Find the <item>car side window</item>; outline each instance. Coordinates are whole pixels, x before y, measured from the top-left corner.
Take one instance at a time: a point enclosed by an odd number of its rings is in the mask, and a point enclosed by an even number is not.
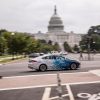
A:
[[[54,56],[49,56],[50,61],[51,60],[56,59],[56,57]]]
[[[47,56],[42,58],[43,59],[47,59],[51,60],[56,59],[56,56]]]
[[[61,56],[57,56],[56,59],[63,60],[65,60],[65,58]]]
[[[45,56],[47,57],[43,57],[42,59],[49,59],[49,56]]]
[[[52,56],[52,60],[53,58],[55,61],[56,57],[57,56]]]
[[[49,56],[49,59],[52,59],[52,56]]]

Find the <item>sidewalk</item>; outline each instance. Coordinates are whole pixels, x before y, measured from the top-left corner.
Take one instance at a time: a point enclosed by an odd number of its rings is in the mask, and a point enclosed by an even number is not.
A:
[[[90,72],[100,77],[100,69],[98,70],[91,70]]]
[[[34,87],[46,85],[50,85],[57,84],[57,74],[43,74],[41,75],[34,75],[22,76],[8,77],[4,77],[1,79],[0,80],[0,90],[4,90],[18,88],[27,87],[34,86]],[[100,76],[96,75],[90,71],[91,72],[86,72],[70,73],[60,73],[61,83],[63,84],[67,84],[65,83],[70,84],[74,83],[89,82],[100,82]],[[97,71],[100,73],[100,70]],[[94,72],[93,70],[92,72]]]

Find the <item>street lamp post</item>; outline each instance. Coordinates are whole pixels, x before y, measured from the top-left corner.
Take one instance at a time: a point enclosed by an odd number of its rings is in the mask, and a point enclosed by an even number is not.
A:
[[[12,60],[14,60],[14,52],[12,52]],[[12,39],[13,41],[13,35],[14,37],[15,33],[11,33]]]
[[[90,53],[90,43],[88,43],[88,60],[91,60]]]
[[[90,36],[87,37],[88,44],[87,42],[88,54],[88,60],[91,60],[90,51],[91,46],[90,48],[90,46],[92,37]]]

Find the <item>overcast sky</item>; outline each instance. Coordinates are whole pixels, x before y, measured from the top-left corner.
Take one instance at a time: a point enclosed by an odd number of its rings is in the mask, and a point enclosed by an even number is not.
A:
[[[58,6],[57,7],[57,12],[59,16],[60,16],[63,21],[63,23],[65,27],[65,31],[68,32],[73,31],[76,33],[86,33],[88,30],[90,26],[95,25],[100,25],[100,0],[0,0],[0,29],[6,29],[9,31],[27,32],[35,33],[39,31],[46,32],[47,32],[47,28],[48,24],[49,21],[51,16],[53,15],[54,11],[54,5]]]

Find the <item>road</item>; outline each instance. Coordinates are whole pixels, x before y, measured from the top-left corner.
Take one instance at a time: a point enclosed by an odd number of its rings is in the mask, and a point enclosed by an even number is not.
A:
[[[36,75],[20,76],[10,77],[6,77],[0,80],[0,100],[100,100],[100,77],[97,76],[99,75],[95,75],[90,72],[79,72],[77,73],[60,73],[61,85],[58,84],[57,80],[57,76],[56,74],[52,74],[46,75],[48,74],[40,75]],[[62,99],[57,99],[59,98],[64,98]]]
[[[86,72],[90,70],[92,70],[99,69],[100,67],[100,55],[95,55],[95,59],[90,61],[84,60],[79,62],[81,62],[81,68],[78,70],[70,70],[56,71],[51,71],[41,72],[33,71],[27,67],[28,65],[28,59],[19,61],[15,62],[17,61],[11,63],[7,63],[3,65],[0,65],[0,76],[13,76],[20,75],[18,76],[23,75],[29,75],[44,74],[51,74],[60,72],[61,73],[67,73],[82,72]],[[73,56],[73,54],[69,54],[68,57],[74,59],[78,60],[79,56],[78,54],[74,54]],[[86,54],[84,54],[85,57],[83,58],[86,58]]]
[[[57,86],[47,86],[49,87],[33,88],[25,89],[19,90],[21,89],[17,90],[12,90],[2,91],[0,92],[0,96],[2,99],[3,100],[59,100],[57,89]],[[61,100],[100,100],[100,96],[99,94],[100,92],[98,88],[100,85],[100,83],[95,83],[97,84],[91,83],[89,84],[83,84],[67,85],[67,84],[62,86],[62,95],[63,93],[62,97],[63,99]],[[49,93],[50,94],[46,97],[45,97],[47,90]],[[90,88],[89,87],[95,88],[95,90],[94,90]],[[69,86],[71,90],[71,94],[69,88]]]
[[[24,60],[16,61],[9,63],[3,64],[5,65],[0,65],[0,76],[4,76],[2,77],[4,78],[0,79],[0,100],[58,100],[58,99],[61,95],[62,100],[100,100],[100,61],[100,55],[96,55],[94,60],[88,61],[87,62],[86,57],[84,57],[85,59],[81,61],[81,68],[78,70],[72,70],[54,71],[49,71],[43,72],[31,71],[27,66],[28,62],[28,59]],[[79,55],[75,54],[71,54],[67,56],[69,57],[73,57],[73,59],[77,59],[78,60]],[[60,73],[61,84],[61,88],[60,85],[58,83],[57,78],[57,73]],[[94,71],[92,70],[98,69],[99,69],[99,70]],[[86,56],[85,54],[84,56]]]

